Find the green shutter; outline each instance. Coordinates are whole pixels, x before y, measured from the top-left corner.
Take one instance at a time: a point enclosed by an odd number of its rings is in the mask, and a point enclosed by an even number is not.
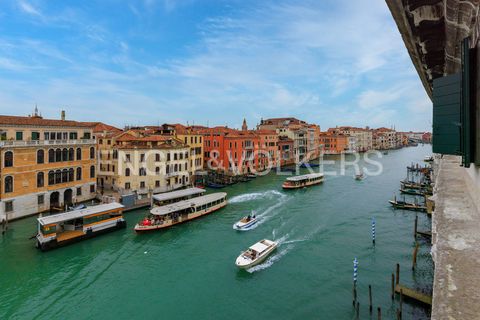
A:
[[[461,91],[462,78],[461,73],[451,75],[433,80],[433,133],[432,137],[433,151],[435,153],[457,155],[461,155],[460,135],[461,129],[461,117],[460,113],[461,105]]]

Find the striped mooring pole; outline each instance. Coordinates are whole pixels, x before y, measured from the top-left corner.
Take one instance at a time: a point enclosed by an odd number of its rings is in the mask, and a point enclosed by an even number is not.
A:
[[[355,258],[353,262],[354,267],[353,278],[354,283],[355,285],[357,281],[358,269],[358,261],[356,257]]]
[[[372,233],[372,241],[375,246],[375,217],[373,217],[372,220],[371,228],[373,229],[371,229]]]

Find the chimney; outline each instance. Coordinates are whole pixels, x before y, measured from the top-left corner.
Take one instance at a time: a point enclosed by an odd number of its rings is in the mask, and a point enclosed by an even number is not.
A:
[[[65,110],[62,110],[61,113],[61,120],[64,121],[65,121]]]

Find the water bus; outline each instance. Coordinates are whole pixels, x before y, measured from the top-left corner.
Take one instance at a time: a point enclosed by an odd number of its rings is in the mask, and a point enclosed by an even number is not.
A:
[[[97,235],[126,227],[126,222],[123,217],[123,205],[113,202],[114,203],[102,204],[57,214],[38,218],[38,233],[36,237],[37,240],[36,245],[40,250],[45,251],[69,244],[80,240],[93,237]]]
[[[236,262],[237,267],[246,269],[255,266],[263,261],[277,248],[278,244],[277,242],[265,239],[264,239],[251,246],[245,251],[243,252],[237,257]]]
[[[165,205],[173,203],[180,201],[189,199],[203,195],[207,191],[203,189],[196,187],[184,189],[164,193],[156,194],[152,196],[152,207]]]
[[[136,232],[146,232],[165,228],[191,220],[206,215],[222,208],[227,205],[226,197],[228,193],[222,192],[218,192],[181,201],[171,204],[154,208],[150,211],[150,215],[140,222],[136,224],[135,229]]]
[[[311,173],[313,174],[308,174],[290,177],[288,177],[284,183],[283,182],[282,187],[285,189],[294,189],[306,187],[322,183],[325,176],[321,173]]]

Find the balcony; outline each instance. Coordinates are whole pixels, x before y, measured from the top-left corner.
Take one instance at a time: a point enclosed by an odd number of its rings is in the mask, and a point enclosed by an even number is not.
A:
[[[38,140],[20,141],[12,140],[0,141],[0,147],[26,147],[45,146],[76,145],[87,145],[96,144],[96,139],[75,139],[73,140]]]

